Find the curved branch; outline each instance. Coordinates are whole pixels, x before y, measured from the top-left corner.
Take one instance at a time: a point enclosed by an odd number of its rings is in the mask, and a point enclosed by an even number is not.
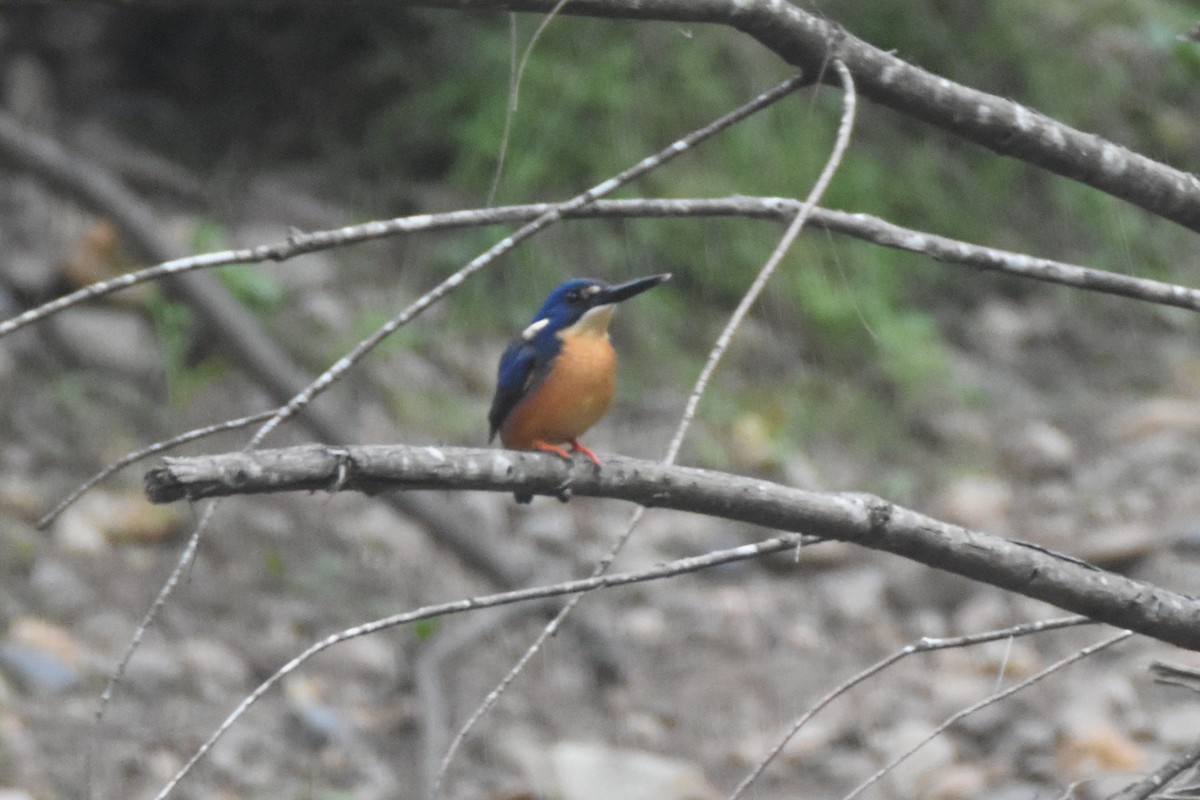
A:
[[[0,322],[0,338],[78,304],[169,275],[222,266],[287,260],[308,253],[389,237],[413,233],[528,222],[548,212],[554,204],[538,203],[414,215],[326,230],[293,233],[287,240],[171,260],[89,285]],[[882,246],[920,254],[941,262],[1193,310],[1200,311],[1200,290],[1176,284],[1096,269],[967,242],[900,226],[873,215],[817,207],[813,209],[807,224]],[[637,199],[603,200],[563,213],[564,219],[692,217],[737,217],[790,223],[802,205],[796,198],[735,196],[724,198]]]
[[[305,490],[353,490],[371,493],[395,489],[469,489],[560,496],[572,494],[623,499],[643,505],[687,511],[853,543],[894,554],[1044,601],[1078,614],[1192,650],[1200,650],[1200,600],[1096,568],[1084,562],[1039,548],[951,525],[869,495],[808,492],[757,479],[608,455],[601,469],[539,453],[442,447],[374,446],[331,448],[313,446],[165,460],[165,465],[146,474],[148,496],[156,502],[239,494]]]
[[[790,63],[815,76],[824,73],[824,66],[839,58],[850,69],[861,94],[880,104],[934,125],[991,150],[1086,184],[1200,233],[1200,177],[1160,163],[1090,133],[1083,132],[1012,101],[959,84],[919,68],[848,33],[836,23],[779,0],[572,0],[559,13],[599,17],[724,24],[746,33]],[[502,9],[548,13],[557,0],[398,0],[388,6],[431,6],[460,9]],[[827,82],[836,83],[836,76],[825,75]]]
[[[466,598],[424,607],[386,617],[345,629],[315,642],[276,671],[243,699],[155,796],[155,800],[162,800],[171,795],[179,784],[250,707],[288,675],[319,653],[345,641],[416,621],[483,609],[656,580],[796,549],[804,544],[801,536],[781,536],[751,544],[674,561],[635,572],[602,575],[545,586],[538,586],[496,594]]]

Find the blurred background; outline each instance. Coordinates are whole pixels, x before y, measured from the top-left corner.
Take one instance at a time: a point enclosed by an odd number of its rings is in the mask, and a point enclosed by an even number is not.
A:
[[[800,238],[734,344],[702,404],[681,461],[816,489],[870,491],[953,522],[1055,548],[1187,592],[1195,589],[1200,506],[1190,490],[1200,470],[1200,368],[1195,314],[954,267],[811,229]],[[512,68],[540,17],[393,9],[384,4],[277,3],[254,12],[217,2],[155,5],[12,3],[0,6],[0,104],[33,141],[54,141],[86,168],[114,178],[180,255],[281,241],[292,231],[485,205],[497,170]],[[100,687],[179,551],[196,513],[145,506],[137,467],[107,482],[43,533],[32,524],[80,480],[132,449],[200,425],[263,410],[282,402],[183,294],[143,286],[75,309],[0,342],[0,729],[0,785],[13,799],[81,796],[82,757]],[[593,600],[621,677],[596,684],[593,649],[566,637],[465,750],[452,796],[576,795],[543,777],[632,751],[686,773],[692,797],[729,789],[808,700],[913,637],[978,631],[1051,614],[1050,609],[891,559],[823,545],[798,565],[755,566]],[[562,222],[491,267],[388,341],[321,402],[345,441],[483,445],[497,356],[557,281],[579,275],[615,280],[670,270],[675,280],[621,309],[612,334],[623,360],[618,404],[587,441],[598,450],[659,457],[714,337],[783,231],[776,223],[735,219],[609,220]],[[361,498],[302,497],[229,502],[178,595],[132,663],[96,768],[102,797],[153,792],[248,689],[314,638],[377,615],[495,587],[495,580],[430,542],[430,519]],[[870,43],[951,80],[1010,99],[1184,170],[1197,171],[1200,46],[1189,40],[1200,5],[1162,0],[979,3],[850,1],[816,8]],[[300,677],[233,732],[183,796],[415,797],[429,767],[433,721],[459,722],[540,626],[536,615],[464,632],[464,649],[429,655],[459,621],[357,642]],[[596,183],[789,76],[790,69],[755,41],[723,27],[560,18],[552,22],[529,59],[493,204],[562,200]],[[1196,285],[1195,235],[1097,192],[1007,159],[861,99],[854,142],[823,203],[941,235],[1118,272]],[[1195,738],[1194,711],[1143,673],[1153,646],[1137,640],[1117,665],[1086,664],[1044,695],[1007,704],[973,728],[941,738],[917,766],[892,776],[891,796],[1045,796],[1079,780],[1078,797],[1113,787]],[[415,235],[216,272],[226,299],[305,376],[315,376],[392,315],[509,231],[499,227]],[[987,692],[999,672],[1022,677],[1097,636],[1096,631],[949,655],[882,679],[792,748],[754,796],[839,796],[934,721]],[[24,162],[19,146],[0,145],[0,318],[151,260],[110,211]],[[828,156],[842,103],[837,90],[807,88],[622,191],[620,197],[804,196]],[[608,502],[537,503],[517,510],[506,496],[453,496],[444,505],[486,540],[549,579],[584,571],[620,528],[628,509]],[[761,537],[763,532],[665,512],[651,515],[624,559],[631,566]],[[448,664],[437,692],[419,679],[422,658]],[[245,435],[189,446],[193,453],[237,448]],[[310,441],[314,433],[295,425],[268,444]]]

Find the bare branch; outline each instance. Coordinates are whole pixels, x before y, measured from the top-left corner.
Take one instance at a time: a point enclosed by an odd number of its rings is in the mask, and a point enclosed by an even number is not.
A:
[[[843,80],[844,97],[842,117],[833,149],[822,172],[778,244],[748,289],[715,343],[693,389],[662,462],[665,466],[674,463],[701,397],[722,356],[745,317],[798,235],[828,186],[848,147],[856,111],[856,96],[852,79],[845,67],[838,63],[837,68]],[[549,638],[553,636],[583,598],[581,594],[573,597],[543,629],[510,670],[490,692],[453,738],[432,783],[430,797],[436,798],[458,748],[481,718],[497,703],[502,695]],[[593,569],[592,576],[604,575],[631,537],[644,513],[644,506],[634,511],[622,534]],[[555,11],[562,9],[561,0]]]
[[[1178,285],[1056,261],[980,245],[896,225],[869,214],[814,208],[809,219],[810,225],[894,249],[922,254],[938,261],[1192,310],[1200,310],[1200,290]],[[284,241],[172,260],[90,285],[0,322],[0,337],[80,303],[169,275],[232,264],[284,261],[306,253],[410,233],[527,222],[547,212],[553,204],[539,203],[409,216],[308,233],[296,233]],[[729,198],[600,200],[564,214],[564,219],[688,217],[740,217],[790,223],[795,217],[802,203],[792,198],[735,196]]]
[[[1017,637],[1070,627],[1095,623],[1086,617],[1073,616],[1049,620],[1043,620],[1016,625],[1008,628],[976,634],[943,638],[925,638],[907,646],[861,671],[829,692],[794,722],[788,730],[733,791],[727,800],[738,800],[783,750],[787,744],[809,720],[835,700],[863,682],[879,674],[896,663],[913,654],[953,648],[967,647],[998,640],[1011,640]]]
[[[1162,790],[1170,783],[1178,778],[1187,770],[1200,764],[1200,740],[1192,746],[1177,754],[1145,777],[1110,796],[1109,800],[1145,800],[1152,797],[1170,797]],[[1156,683],[1176,686],[1193,691],[1200,691],[1200,670],[1190,667],[1155,660],[1150,666]]]
[[[939,127],[989,149],[1093,187],[1195,231],[1200,231],[1200,177],[1144,157],[1098,136],[1075,129],[1010,100],[967,87],[921,69],[850,34],[838,24],[780,0],[574,0],[561,10],[562,15],[722,24],[744,31],[793,65],[814,76],[836,58],[847,65],[863,95],[880,104]],[[400,0],[388,6],[432,6],[459,9],[502,9],[546,13],[557,0]]]
[[[1155,660],[1151,665],[1150,669],[1154,676],[1154,682],[1166,685],[1171,685],[1188,689],[1195,692],[1200,692],[1200,669]]]
[[[852,76],[839,60],[833,63],[841,79],[844,96],[843,111],[833,149],[820,175],[788,226],[783,236],[741,299],[712,348],[690,395],[676,431],[668,447],[664,463],[674,463],[704,392],[722,357],[745,318],[811,216],[841,163],[849,144],[856,114],[857,96]]]
[[[129,453],[93,475],[77,487],[71,493],[37,521],[36,525],[37,529],[45,529],[64,511],[94,486],[108,477],[127,466],[150,456],[192,441],[220,433],[244,428],[268,418],[275,412],[271,410],[254,415],[229,420],[189,431]]]
[[[309,405],[313,399],[323,392],[385,339],[456,288],[472,275],[515,248],[518,244],[557,222],[570,210],[584,207],[658,168],[683,153],[783,98],[806,83],[804,76],[794,76],[708,124],[696,129],[657,152],[564,202],[552,205],[547,211],[477,256],[373,332],[282,406],[275,416],[262,425],[247,444],[247,449],[257,447],[274,428]]]
[[[243,699],[240,703],[156,796],[156,800],[162,800],[170,795],[180,782],[228,730],[252,705],[281,680],[315,655],[341,642],[420,620],[515,603],[523,602],[672,577],[717,566],[756,558],[793,549],[802,545],[801,536],[787,535],[700,556],[682,559],[636,572],[594,577],[547,586],[543,586],[442,603],[387,617],[347,629],[318,641],[283,666]]]
[[[149,629],[167,602],[195,555],[202,533],[218,504],[214,502],[207,504],[195,529],[167,579],[161,587],[127,643],[115,669],[109,675],[93,717],[94,732],[89,738],[85,754],[85,783],[86,795],[89,799],[94,796],[93,766],[105,741],[98,733],[117,687],[123,679],[133,655],[137,650]]]
[[[556,496],[568,489],[574,494],[627,500],[646,506],[670,508],[845,541],[888,552],[1038,599],[1078,614],[1192,650],[1200,650],[1200,600],[1096,568],[1074,558],[941,522],[867,494],[807,492],[758,479],[607,455],[602,469],[538,453],[460,448],[375,445],[331,449],[318,446],[169,460],[147,475],[147,494],[157,502],[235,494],[304,490],[349,490],[376,492],[392,489],[444,489],[500,491]]]
[[[1153,797],[1169,797],[1162,792],[1163,788],[1187,770],[1200,764],[1200,740],[1195,745],[1177,754],[1156,770],[1139,781],[1110,796],[1108,800],[1146,800]]]
[[[924,738],[899,755],[844,797],[843,800],[852,800],[925,745],[967,716],[981,709],[1006,699],[1044,679],[1055,672],[1133,636],[1133,632],[1128,630],[1082,649],[1002,691],[997,692],[951,715]]]

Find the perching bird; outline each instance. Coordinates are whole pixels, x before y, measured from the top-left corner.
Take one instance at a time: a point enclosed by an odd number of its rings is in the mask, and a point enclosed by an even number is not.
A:
[[[669,273],[642,278],[614,286],[593,279],[572,279],[561,284],[551,292],[529,325],[508,347],[500,360],[496,392],[489,412],[490,442],[498,432],[505,448],[545,450],[570,461],[566,445],[599,465],[597,454],[577,440],[607,412],[615,392],[616,356],[607,332],[616,304],[663,283],[671,277]],[[517,494],[517,502],[528,502],[530,496]]]

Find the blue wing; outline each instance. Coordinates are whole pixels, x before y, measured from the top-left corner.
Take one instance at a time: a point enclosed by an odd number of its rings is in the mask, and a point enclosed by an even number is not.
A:
[[[490,427],[489,442],[493,439],[511,412],[530,389],[544,378],[546,370],[538,368],[546,366],[547,362],[540,358],[537,350],[533,344],[522,339],[516,339],[508,347],[502,356],[499,365],[497,387],[488,416]]]

